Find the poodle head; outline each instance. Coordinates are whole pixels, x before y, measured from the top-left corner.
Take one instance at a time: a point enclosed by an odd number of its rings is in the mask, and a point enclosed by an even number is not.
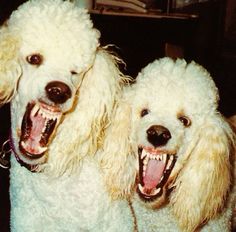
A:
[[[183,60],[172,61],[171,59],[166,58],[154,62],[145,68],[138,76],[137,83],[133,88],[136,93],[133,99],[132,107],[133,111],[132,116],[133,127],[131,137],[136,142],[137,156],[139,160],[139,166],[137,186],[137,191],[140,198],[146,205],[155,209],[166,203],[170,203],[173,213],[178,219],[180,226],[187,231],[191,231],[212,217],[223,207],[225,198],[230,187],[230,154],[233,142],[233,134],[229,126],[217,111],[219,97],[217,89],[208,72],[194,62],[188,64]]]
[[[94,126],[98,130],[103,130],[98,126],[104,122],[107,114],[103,108],[110,110],[117,86],[119,73],[112,70],[115,60],[99,48],[99,39],[100,33],[94,28],[86,10],[78,8],[69,2],[60,0],[31,0],[19,7],[11,16],[0,32],[0,99],[2,103],[11,101],[12,128],[12,137],[14,150],[20,160],[30,165],[34,165],[51,162],[50,153],[56,152],[51,146],[60,131],[63,140],[58,142],[63,147],[60,152],[65,154],[67,145],[73,141],[69,139],[70,131],[76,127],[75,118],[66,119],[69,114],[72,118],[73,112],[81,110],[87,115],[87,121],[83,121],[80,135],[86,139]],[[58,128],[66,121],[68,127],[62,127],[58,132]],[[89,131],[86,135],[85,126],[89,127]],[[105,96],[108,90],[107,98],[101,95],[102,90]],[[95,94],[96,88],[101,96]],[[93,137],[93,144],[98,139]],[[100,66],[100,74],[97,66]],[[91,107],[91,112],[87,109]],[[103,109],[99,111],[99,107]]]
[[[137,83],[132,88],[131,92],[135,92],[132,104],[132,139],[136,143],[135,147],[138,148],[137,152],[139,159],[138,192],[141,198],[155,204],[161,202],[161,199],[165,199],[168,189],[173,185],[169,184],[176,178],[173,175],[174,171],[182,161],[186,160],[185,154],[196,135],[196,131],[205,124],[207,119],[216,112],[218,96],[216,87],[206,71],[199,66],[193,63],[188,65],[182,60],[173,61],[167,58],[155,61],[155,62],[144,68],[137,78]]]
[[[146,207],[156,209],[165,204],[169,203],[182,228],[188,231],[192,231],[199,225],[215,215],[222,207],[230,186],[230,154],[233,143],[233,134],[229,126],[217,110],[219,97],[217,89],[208,72],[200,66],[193,62],[188,64],[183,60],[174,61],[168,57],[155,61],[143,69],[139,74],[134,85],[127,89],[123,101],[130,106],[129,112],[121,103],[120,116],[126,119],[121,121],[131,125],[123,131],[119,147],[129,142],[126,151],[122,151],[123,159],[127,164],[127,156],[136,163],[138,159],[138,165],[132,165],[137,168],[136,191],[141,201]],[[116,175],[112,184],[121,182]],[[132,167],[129,161],[126,170]],[[114,128],[121,126],[117,124]]]

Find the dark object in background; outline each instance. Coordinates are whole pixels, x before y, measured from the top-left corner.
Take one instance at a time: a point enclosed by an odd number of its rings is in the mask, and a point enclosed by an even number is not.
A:
[[[14,10],[20,5],[24,2],[26,2],[26,0],[1,0],[0,3],[0,24],[1,24],[9,17],[13,10]]]
[[[2,232],[6,232],[10,231],[9,228],[10,209],[9,192],[9,170],[0,168],[0,231]],[[9,135],[10,119],[10,109],[9,104],[5,105],[0,108],[1,121],[0,119],[0,149],[1,149],[3,142],[7,140]]]
[[[10,230],[10,224],[9,220],[10,216],[10,210],[9,189],[9,170],[4,169],[0,168],[0,231],[3,232],[9,232]],[[10,121],[10,109],[9,104],[5,105],[0,108],[0,119],[1,117],[0,124],[0,147],[1,149],[3,142],[7,140],[9,135]],[[5,22],[12,12],[14,10],[26,0],[1,0],[0,3],[0,25],[1,25]]]

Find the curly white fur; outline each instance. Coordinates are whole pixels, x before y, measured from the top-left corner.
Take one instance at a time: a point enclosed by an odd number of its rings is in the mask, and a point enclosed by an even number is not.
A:
[[[108,190],[113,197],[119,197],[127,194],[131,195],[134,189],[133,205],[137,218],[139,231],[199,231],[230,231],[232,226],[231,222],[232,212],[235,202],[235,160],[234,143],[235,137],[229,125],[217,110],[218,102],[218,91],[210,75],[204,68],[193,62],[188,64],[183,60],[179,59],[175,61],[169,58],[163,58],[150,64],[141,71],[136,79],[136,83],[126,89],[123,98],[120,102],[110,129],[109,144],[105,144],[105,156],[101,160],[104,170]],[[173,169],[169,168],[173,165],[171,159],[177,159]],[[121,164],[116,168],[111,165],[116,162]],[[138,154],[138,150],[145,151],[142,155]]]
[[[94,156],[98,149],[102,147],[105,130],[109,124],[115,103],[120,95],[122,84],[125,78],[120,72],[117,65],[118,59],[99,46],[99,40],[100,33],[94,28],[86,10],[80,9],[69,2],[60,0],[31,0],[18,8],[0,31],[0,104],[11,102],[11,136],[13,150],[21,163],[37,172],[31,172],[17,162],[13,153],[11,158],[10,183],[11,211],[11,231],[41,231],[128,231],[133,229],[133,219],[127,201],[112,201],[105,190],[98,165]]]

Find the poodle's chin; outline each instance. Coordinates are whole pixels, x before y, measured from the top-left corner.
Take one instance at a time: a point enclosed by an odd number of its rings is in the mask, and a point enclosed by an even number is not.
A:
[[[48,149],[51,139],[60,121],[62,116],[62,112],[59,107],[47,104],[41,101],[36,101],[38,102],[33,101],[33,102],[28,103],[23,118],[21,126],[19,144],[19,148],[20,154],[18,154],[19,158],[25,162],[30,164],[34,163],[35,165],[37,162],[41,162],[46,159],[43,157]]]
[[[141,200],[145,201],[147,203],[153,207],[157,207],[162,204],[165,198],[166,193],[168,189],[169,177],[174,167],[177,157],[175,153],[149,147],[139,146],[138,152],[139,160],[139,175],[137,188],[137,192]]]

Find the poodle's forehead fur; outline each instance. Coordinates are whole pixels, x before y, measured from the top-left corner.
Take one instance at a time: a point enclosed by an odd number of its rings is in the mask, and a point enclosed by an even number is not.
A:
[[[84,9],[74,7],[72,3],[68,2],[63,2],[59,0],[44,0],[40,1],[32,0],[20,6],[18,10],[14,12],[8,22],[9,29],[19,37],[22,42],[20,52],[23,57],[35,53],[39,53],[46,57],[46,62],[52,61],[55,68],[55,63],[61,64],[63,60],[63,67],[72,66],[67,68],[75,69],[79,72],[89,67],[93,62],[95,51],[98,46],[98,39],[100,35],[98,31],[94,29],[88,14]],[[61,48],[64,52],[63,57],[61,57]]]
[[[176,62],[168,58],[157,60],[146,67],[142,71],[138,76],[136,82],[133,87],[134,98],[132,100],[135,109],[140,110],[143,108],[151,108],[151,110],[155,109],[157,111],[168,111],[177,113],[181,113],[183,111],[192,115],[197,115],[199,112],[207,114],[216,110],[218,103],[218,91],[208,72],[200,66],[193,62],[188,64],[183,60],[177,60]]]

